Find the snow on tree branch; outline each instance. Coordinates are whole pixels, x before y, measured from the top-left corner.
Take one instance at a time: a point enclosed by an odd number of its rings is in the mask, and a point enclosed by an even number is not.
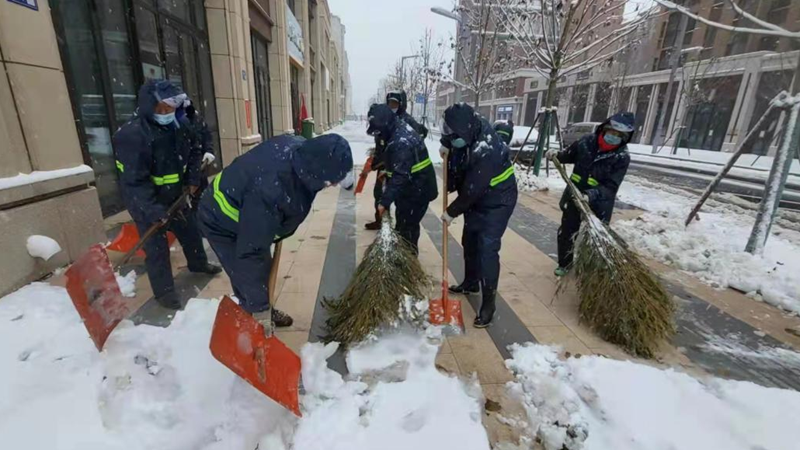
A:
[[[713,21],[692,12],[688,9],[684,7],[667,0],[653,0],[668,10],[677,11],[697,21],[716,28],[733,32],[784,37],[792,39],[800,39],[800,32],[793,32],[773,24],[770,24],[751,15],[742,10],[733,0],[729,0],[738,14],[740,14],[752,21],[757,25],[765,28],[756,28],[732,26]]]

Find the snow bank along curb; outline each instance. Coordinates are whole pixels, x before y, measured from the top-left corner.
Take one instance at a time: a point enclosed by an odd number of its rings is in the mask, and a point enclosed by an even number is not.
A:
[[[800,439],[797,419],[800,415],[800,392],[762,387],[752,383],[713,379],[701,381],[670,369],[664,370],[628,361],[618,361],[596,356],[560,360],[555,349],[539,345],[528,344],[512,346],[513,359],[506,364],[516,374],[516,381],[507,384],[511,393],[524,402],[529,424],[527,430],[529,439],[539,438],[546,450],[632,450],[666,448],[674,449],[777,450],[795,448]]]

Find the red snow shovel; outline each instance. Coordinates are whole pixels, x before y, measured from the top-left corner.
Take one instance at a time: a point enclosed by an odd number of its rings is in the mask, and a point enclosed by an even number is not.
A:
[[[131,223],[122,224],[120,231],[113,241],[105,249],[120,252],[128,252],[136,245],[140,238],[135,224]],[[171,232],[167,232],[168,246],[172,246],[177,237]],[[145,255],[144,251],[140,249],[134,254],[139,257],[144,257]]]
[[[442,297],[429,302],[429,319],[431,324],[438,325],[443,325],[461,334],[465,333],[461,302],[457,300],[449,299],[448,276],[448,225],[446,221],[442,221],[443,229],[442,256]],[[445,156],[443,160],[443,210],[446,211],[448,204],[448,192],[447,188],[448,168],[448,160]]]
[[[366,161],[363,169],[360,175],[356,186],[355,193],[356,195],[362,193],[372,165],[373,157],[369,157]]]
[[[261,392],[297,415],[301,416],[299,405],[299,384],[301,372],[301,360],[297,355],[275,336],[265,337],[263,326],[226,295],[219,306],[212,332],[210,347],[212,355],[220,362]],[[269,278],[269,292],[274,294],[281,249],[280,241],[276,246]]]
[[[100,244],[94,245],[76,260],[66,272],[67,281],[66,288],[97,349],[101,351],[108,337],[119,322],[130,314],[130,306],[121,293],[115,277],[115,271],[130,260],[133,255],[143,246],[146,241],[160,230],[187,201],[183,194],[167,211],[166,220],[152,225],[138,241],[123,257],[118,263],[112,266],[105,248]]]

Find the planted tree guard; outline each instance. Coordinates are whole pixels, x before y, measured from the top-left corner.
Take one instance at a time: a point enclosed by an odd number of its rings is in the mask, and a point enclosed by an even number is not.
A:
[[[427,308],[417,309],[415,301],[426,298],[430,285],[430,279],[421,266],[412,247],[393,230],[389,219],[384,218],[381,230],[376,239],[367,249],[349,284],[339,299],[325,299],[322,304],[329,312],[329,317],[326,322],[328,334],[324,339],[329,342],[335,341],[346,345],[360,342],[367,338],[370,334],[382,327],[395,325],[402,321],[422,324],[427,317],[428,312]]]
[[[662,340],[668,339],[675,331],[673,320],[675,305],[657,277],[626,244],[623,239],[596,217],[578,190],[567,176],[561,163],[554,159],[554,165],[567,184],[575,204],[581,212],[583,222],[575,241],[573,271],[576,278],[580,300],[579,313],[580,320],[590,325],[603,339],[620,346],[633,355],[646,358],[653,358]]]

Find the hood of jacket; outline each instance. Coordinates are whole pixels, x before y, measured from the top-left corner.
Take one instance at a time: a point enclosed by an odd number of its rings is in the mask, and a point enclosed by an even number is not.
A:
[[[316,193],[328,186],[341,182],[352,171],[353,163],[350,145],[342,136],[335,134],[326,134],[305,141],[294,153],[292,160],[292,166],[295,173],[309,190]]]
[[[617,122],[621,124],[629,126],[634,131],[627,133],[627,137],[623,139],[622,143],[619,147],[625,146],[627,144],[631,141],[635,133],[635,118],[634,114],[630,112],[625,111],[623,112],[618,112],[607,119],[597,127],[596,134],[598,137],[602,134],[605,127],[610,125],[611,121]]]
[[[396,114],[400,115],[406,112],[407,108],[407,93],[403,90],[390,91],[392,92],[387,93],[386,98],[386,104],[388,105],[389,101],[394,100],[398,101],[400,105]]]
[[[369,110],[368,115],[369,125],[367,130],[367,134],[373,135],[377,132],[382,139],[387,140],[393,135],[398,123],[398,116],[390,109],[388,105],[382,104],[374,104]]]
[[[171,82],[166,80],[149,80],[140,87],[138,95],[138,115],[150,119],[152,119],[156,106],[161,100],[178,96],[184,94],[182,90]]]
[[[469,146],[474,143],[479,135],[482,127],[480,115],[476,113],[472,107],[462,102],[451,106],[446,109],[444,116],[445,122],[455,135],[464,139]]]

